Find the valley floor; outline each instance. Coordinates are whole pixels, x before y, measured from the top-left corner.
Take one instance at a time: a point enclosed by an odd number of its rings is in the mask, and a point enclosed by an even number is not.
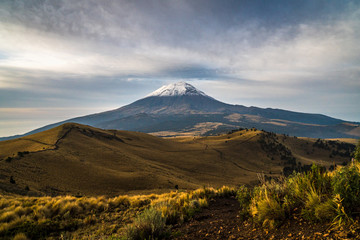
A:
[[[218,239],[289,239],[360,239],[360,226],[352,232],[346,229],[331,230],[331,225],[318,223],[319,224],[309,223],[300,218],[287,219],[281,226],[273,230],[264,229],[254,224],[250,221],[243,221],[239,215],[240,207],[239,202],[233,197],[228,198],[216,198],[211,201],[208,208],[204,208],[201,212],[197,214],[188,222],[174,227],[173,232],[174,239],[184,240],[193,239],[205,239],[209,240]]]

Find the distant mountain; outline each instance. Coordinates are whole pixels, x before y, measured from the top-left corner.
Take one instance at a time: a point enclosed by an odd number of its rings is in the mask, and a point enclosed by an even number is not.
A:
[[[184,81],[164,86],[149,94],[144,98],[122,107],[114,110],[75,118],[45,126],[25,134],[0,139],[1,140],[11,139],[43,131],[68,122],[73,122],[106,129],[128,130],[145,132],[160,136],[169,136],[189,134],[202,135],[215,134],[242,127],[251,128],[253,127],[283,134],[298,136],[320,138],[356,138],[360,137],[360,124],[333,118],[320,114],[314,114],[295,112],[278,109],[251,107],[246,107],[242,105],[232,105],[221,102],[207,95]]]

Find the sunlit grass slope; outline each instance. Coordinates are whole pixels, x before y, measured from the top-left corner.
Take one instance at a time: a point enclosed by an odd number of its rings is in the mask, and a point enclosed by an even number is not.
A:
[[[256,184],[258,180],[257,174],[264,173],[268,178],[280,176],[284,171],[289,172],[306,164],[318,163],[328,167],[335,164],[341,164],[350,160],[346,147],[354,145],[346,145],[344,149],[339,141],[331,144],[327,141],[312,139],[302,139],[269,133],[253,129],[244,129],[227,134],[209,137],[191,137],[175,139],[165,139],[138,132],[103,130],[78,124],[68,123],[47,131],[14,140],[0,142],[0,191],[4,193],[12,193],[35,196],[48,195],[54,196],[71,194],[81,196],[91,196],[102,195],[113,196],[126,193],[141,193],[152,192],[157,193],[173,190],[177,184],[179,189],[194,189],[207,185],[218,187],[223,185],[236,186],[242,184]]]

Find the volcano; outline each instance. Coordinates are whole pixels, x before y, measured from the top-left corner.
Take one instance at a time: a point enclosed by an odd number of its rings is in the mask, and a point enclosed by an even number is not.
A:
[[[229,131],[239,128],[255,128],[273,132],[295,136],[322,138],[356,138],[360,137],[360,130],[359,123],[349,122],[320,114],[303,113],[277,109],[268,108],[248,107],[241,105],[234,105],[221,102],[208,95],[186,82],[178,82],[161,87],[143,98],[132,103],[114,110],[83,116],[52,124],[32,131],[23,135],[1,138],[0,140],[6,140],[23,136],[39,132],[70,122],[84,124],[104,129],[128,130],[149,133],[159,136],[205,135],[212,135]]]

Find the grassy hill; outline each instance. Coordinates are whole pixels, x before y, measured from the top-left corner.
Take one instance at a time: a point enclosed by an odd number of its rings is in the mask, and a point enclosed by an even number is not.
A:
[[[335,164],[339,165],[347,162],[351,159],[349,155],[354,145],[336,141],[328,141],[317,139],[291,137],[261,131],[254,129],[243,129],[219,136],[205,137],[188,137],[165,139],[138,132],[103,130],[79,124],[68,123],[52,129],[17,139],[0,142],[0,189],[2,193],[8,193],[27,195],[81,195],[92,196],[101,195],[114,196],[119,194],[152,193],[159,193],[171,190],[177,186],[181,189],[193,189],[207,185],[218,187],[223,185],[236,186],[243,184],[254,184],[258,182],[260,175],[268,179],[277,177],[284,172],[289,174],[295,169],[299,170],[309,168],[310,164],[315,163],[322,165],[328,168]]]

